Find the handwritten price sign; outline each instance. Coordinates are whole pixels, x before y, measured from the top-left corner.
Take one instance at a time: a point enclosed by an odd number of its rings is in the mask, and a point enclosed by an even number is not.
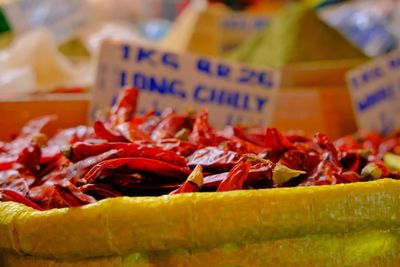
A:
[[[353,105],[359,128],[377,131],[383,133],[389,133],[400,128],[400,52],[398,51],[385,56],[378,58],[349,72],[347,78],[353,100]]]
[[[229,63],[224,61],[200,56],[177,54],[146,46],[141,46],[113,41],[107,41],[102,46],[99,60],[93,105],[93,111],[107,107],[117,94],[119,89],[125,86],[133,86],[141,90],[139,112],[145,112],[151,110],[160,111],[167,107],[171,107],[180,112],[185,112],[190,109],[199,109],[207,107],[212,115],[211,122],[218,126],[239,123],[266,125],[270,124],[277,89],[279,85],[279,73],[270,69],[262,69]]]

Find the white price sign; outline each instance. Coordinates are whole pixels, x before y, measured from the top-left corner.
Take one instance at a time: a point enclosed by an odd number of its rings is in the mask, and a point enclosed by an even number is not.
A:
[[[385,134],[400,129],[400,52],[398,51],[376,59],[349,72],[347,76],[348,84],[350,89],[350,93],[353,99],[353,105],[358,125],[360,129],[365,129],[379,132]]]
[[[109,106],[121,88],[125,86],[133,86],[141,90],[138,112],[142,113],[152,110],[159,112],[168,107],[172,107],[179,112],[185,112],[193,108],[197,110],[207,107],[211,115],[210,122],[219,127],[237,123],[255,124],[264,126],[270,124],[272,116],[273,107],[280,76],[278,72],[270,69],[257,68],[229,63],[224,61],[201,56],[178,54],[164,51],[153,47],[130,44],[114,41],[105,41],[101,48],[92,108],[92,112]]]

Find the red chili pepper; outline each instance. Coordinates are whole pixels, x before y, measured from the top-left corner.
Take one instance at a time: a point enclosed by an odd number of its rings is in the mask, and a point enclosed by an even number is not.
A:
[[[131,143],[114,142],[106,143],[94,144],[79,142],[63,150],[65,154],[72,162],[76,162],[85,159],[85,158],[95,156],[113,149],[121,150],[120,151],[118,156],[123,158],[134,157],[140,157],[161,160],[175,165],[182,166],[186,166],[187,162],[185,158],[176,154],[176,153],[171,151],[167,151],[157,148],[148,147]]]
[[[51,146],[53,147],[45,147],[41,149],[41,155],[39,163],[41,165],[46,165],[58,160],[62,155],[60,152],[60,147],[56,146]]]
[[[72,181],[73,185],[88,172],[93,166],[106,160],[117,156],[120,150],[113,149],[98,155],[84,159],[68,166],[69,167],[64,167],[59,170],[54,171],[42,178],[42,182],[50,183],[54,183],[63,180]]]
[[[135,125],[140,125],[147,122],[148,121],[157,114],[155,110],[150,110],[152,111],[149,111],[142,116],[136,116],[133,118],[132,118],[130,122]]]
[[[115,133],[113,132],[104,125],[105,124],[99,121],[95,121],[93,126],[95,133],[97,137],[108,141],[111,142],[127,142],[128,140],[124,137],[118,133]]]
[[[196,151],[197,147],[196,145],[191,143],[174,138],[170,138],[168,139],[164,139],[157,142],[157,146],[161,147],[163,150],[172,151],[184,157],[191,155]]]
[[[227,176],[221,183],[218,187],[217,192],[224,191],[238,190],[242,189],[244,183],[248,175],[251,166],[251,162],[240,162],[234,166]]]
[[[4,156],[0,156],[0,171],[8,170],[13,168],[13,166],[15,163],[17,159],[17,156],[16,156],[2,155]]]
[[[323,148],[324,149],[330,152],[333,156],[337,156],[337,150],[335,146],[334,145],[325,134],[319,132],[315,134],[313,138],[313,142],[317,144]]]
[[[116,104],[112,107],[111,112],[111,121],[114,126],[115,126],[122,123],[131,121],[133,118],[136,111],[138,96],[139,96],[139,92],[137,89],[133,88],[124,88],[122,92],[119,95]]]
[[[275,165],[275,164],[270,161],[265,163],[259,163],[252,165],[249,172],[244,184],[249,185],[256,188],[261,188],[272,187],[272,171]],[[204,178],[204,183],[203,187],[208,188],[217,188],[224,179],[228,176],[229,172],[222,173],[211,175]]]
[[[363,148],[369,148],[374,150],[374,154],[378,150],[379,146],[382,142],[383,141],[381,137],[377,134],[369,131],[361,130],[363,131],[359,131],[356,135],[358,139],[362,142]]]
[[[207,171],[213,171],[218,172],[230,170],[233,166],[239,162],[241,158],[241,155],[235,152],[222,150],[218,148],[214,147],[206,147],[195,151],[192,155],[187,158],[189,167],[195,167],[196,165],[200,165]]]
[[[40,167],[39,165],[41,157],[41,151],[40,147],[36,144],[32,143],[22,150],[17,159],[16,162],[20,164],[28,171],[32,174],[37,175]]]
[[[264,129],[254,128],[245,129],[239,125],[235,125],[232,129],[234,133],[234,136],[251,143],[258,146],[262,146],[261,147],[265,145],[265,133]],[[233,136],[230,136],[229,138],[230,140]]]
[[[293,150],[286,151],[279,160],[278,163],[295,170],[300,170],[307,171],[306,162],[307,154],[304,152],[298,149],[291,149]],[[315,167],[314,165],[311,170],[307,170],[312,171]],[[318,158],[318,163],[319,161],[319,156]]]
[[[39,206],[43,209],[46,210],[54,208],[61,208],[68,207],[68,205],[64,199],[64,198],[60,196],[60,195],[55,188],[54,184],[45,184],[31,188],[30,193],[30,198]]]
[[[114,189],[115,188],[110,185],[106,184],[86,184],[78,188],[81,191],[86,194],[98,196],[99,196],[101,200],[103,198],[118,197],[123,195],[118,191]]]
[[[80,206],[86,204],[95,202],[96,200],[92,197],[83,193],[77,189],[74,185],[67,181],[63,181],[52,184],[44,184],[40,186],[33,187],[30,192],[31,198],[33,200],[41,207],[47,210],[47,209],[69,207],[73,207]]]
[[[16,170],[8,170],[6,171],[0,171],[0,188],[8,189],[13,190],[22,194],[23,195],[27,195],[29,191],[29,186],[35,181],[35,177],[31,176],[23,176]]]
[[[361,181],[361,178],[359,174],[353,171],[347,171],[340,173],[336,173],[334,174],[336,178],[336,183],[350,183],[357,182]]]
[[[285,151],[292,148],[293,144],[280,132],[275,128],[267,128],[266,132],[265,143],[265,147],[275,152],[276,151]]]
[[[171,178],[177,180],[183,180],[190,172],[190,170],[185,168],[181,167],[157,160],[145,158],[119,158],[117,159],[105,160],[97,164],[88,172],[84,178],[88,182],[86,183],[91,183],[101,176],[108,175],[118,170],[125,171],[125,173],[144,173],[158,175],[160,176],[160,179],[167,178]]]
[[[137,125],[134,124],[130,122],[126,122],[120,124],[116,127],[119,132],[125,139],[131,142],[133,142],[137,140],[146,140],[150,141],[151,140],[149,136],[138,128]]]
[[[74,128],[68,128],[60,131],[54,136],[48,140],[48,147],[54,147],[58,148],[62,146],[74,143],[79,141],[83,141],[89,139],[94,139],[95,135],[93,127],[85,126],[78,126]]]
[[[38,177],[42,178],[49,174],[50,173],[57,170],[57,171],[61,171],[62,168],[65,168],[69,166],[70,165],[70,161],[65,157],[64,156],[60,156],[58,159],[52,162],[47,165],[43,166],[38,175]],[[38,179],[35,183],[35,185],[41,184],[42,183],[41,179]]]
[[[22,195],[15,191],[7,189],[1,188],[0,189],[0,200],[3,201],[13,201],[19,203],[37,210],[44,210],[26,197]]]
[[[11,169],[17,160],[19,154],[31,143],[35,136],[37,136],[46,125],[57,118],[54,116],[44,116],[33,120],[29,121],[22,129],[21,133],[12,141],[8,143],[3,143],[1,149],[2,153],[0,153],[0,170],[4,170]]]
[[[192,131],[189,136],[188,138],[189,142],[196,144],[200,147],[211,146],[217,146],[223,139],[217,137],[208,122],[208,111],[206,110],[202,110],[197,116],[197,117],[194,123]]]
[[[82,205],[96,202],[96,199],[82,192],[76,187],[73,184],[68,181],[62,181],[62,182],[54,184],[55,189],[58,194],[62,197],[69,207],[71,207],[82,206]]]
[[[315,169],[304,182],[301,183],[301,185],[315,185],[334,184],[338,183],[337,178],[343,171],[343,169],[339,163],[335,162],[332,158],[331,152],[327,151],[320,157],[322,157],[321,161]]]
[[[400,155],[400,136],[396,135],[394,135],[385,139],[379,146],[379,154],[382,159],[384,155],[384,154],[388,152]]]
[[[262,152],[263,150],[264,152],[264,148],[262,147],[241,139],[237,137],[234,137],[230,139],[232,140],[226,141],[223,143],[224,145],[227,150],[234,151],[242,154],[249,153],[257,154]]]
[[[139,125],[138,124],[138,128],[150,136],[153,131],[158,125],[158,124],[171,114],[175,112],[170,108],[168,108],[164,110],[159,117],[157,116],[149,117],[149,119],[148,120],[143,122]]]
[[[362,144],[361,144],[355,139],[354,135],[349,135],[342,137],[334,142],[334,144],[338,149],[343,151],[354,150],[363,149]]]
[[[166,138],[170,138],[174,137],[177,132],[183,128],[188,127],[189,127],[187,118],[181,115],[175,114],[176,113],[171,113],[160,122],[154,129],[151,134],[151,138],[154,142],[155,141],[161,140]]]
[[[41,133],[42,129],[48,124],[53,121],[58,117],[55,116],[43,116],[30,121],[23,127],[20,134],[14,140],[7,144],[4,148],[9,154],[16,155],[20,153],[25,147],[29,145],[34,137]]]
[[[286,132],[285,136],[290,142],[294,144],[295,143],[304,143],[309,142],[312,140],[306,136],[300,134],[302,133],[297,131],[291,131],[287,133]]]
[[[171,194],[190,193],[199,191],[203,184],[203,176],[201,164],[195,167],[195,168],[184,183],[177,189],[169,193]]]

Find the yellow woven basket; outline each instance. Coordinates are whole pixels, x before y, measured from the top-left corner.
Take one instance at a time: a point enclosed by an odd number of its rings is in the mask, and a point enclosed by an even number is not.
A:
[[[238,191],[215,193],[199,193],[154,197],[124,197],[109,199],[81,207],[37,211],[17,203],[9,202],[0,203],[0,266],[364,266],[400,266],[400,181],[384,179],[378,181],[341,185]]]

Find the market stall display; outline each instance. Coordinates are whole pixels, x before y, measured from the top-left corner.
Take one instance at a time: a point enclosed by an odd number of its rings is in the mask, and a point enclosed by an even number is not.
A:
[[[400,177],[400,136],[382,137],[376,134],[364,132],[341,138],[332,144],[324,134],[318,133],[311,138],[293,133],[284,134],[273,128],[264,130],[236,126],[219,132],[208,125],[206,111],[184,116],[167,110],[160,117],[134,115],[138,90],[125,89],[108,115],[95,122],[93,127],[81,126],[64,130],[47,140],[41,129],[54,118],[50,116],[40,118],[27,124],[16,139],[1,146],[1,223],[2,236],[8,236],[11,228],[18,227],[18,245],[6,237],[0,242],[1,262],[50,264],[55,258],[66,262],[79,259],[78,264],[120,261],[125,256],[123,260],[146,264],[154,257],[155,266],[166,260],[171,265],[191,259],[198,253],[206,255],[197,264],[222,260],[235,251],[247,251],[242,242],[249,242],[267,257],[274,257],[266,252],[269,247],[280,244],[291,252],[299,253],[318,244],[339,244],[361,238],[372,242],[374,235],[393,240],[386,251],[378,252],[374,247],[366,249],[367,257],[356,261],[369,264],[384,259],[389,263],[398,258],[390,256],[397,245],[396,225],[397,217],[385,218],[392,215],[394,206],[390,203],[382,218],[376,216],[382,204],[400,200],[394,193]],[[310,261],[314,254],[305,254],[302,258],[274,259],[276,263],[290,264],[290,260],[301,262]],[[117,250],[109,247],[106,235],[94,236],[99,231],[111,231]],[[114,231],[128,219],[132,221],[125,237]],[[322,255],[314,259],[316,265],[327,259],[335,266],[342,261]],[[157,250],[165,251],[150,255],[127,256],[131,253]],[[305,247],[300,250],[287,247],[286,239]],[[81,235],[76,232],[75,223],[82,230],[92,226],[94,230]],[[202,223],[203,230],[198,232],[186,222]],[[214,238],[203,236],[202,231],[220,231]],[[102,222],[111,212],[116,217],[105,226]],[[298,213],[307,207],[319,210],[306,215]],[[302,220],[303,230],[290,223],[296,218]],[[200,249],[180,255],[177,249]],[[227,222],[233,218],[237,222],[222,231]],[[316,232],[309,227],[319,222],[323,223]],[[358,233],[366,223],[372,223],[366,232]],[[166,217],[159,214],[162,209],[172,209]],[[223,249],[225,243],[236,243],[230,250]],[[15,256],[12,252],[26,253],[34,257]],[[89,259],[100,256],[117,256],[117,258]],[[333,217],[322,215],[328,211],[338,213]],[[248,224],[254,216],[264,219]],[[158,196],[166,194],[183,196],[143,197],[138,196]],[[93,244],[83,247],[72,245],[82,243]],[[294,205],[294,199],[303,202],[301,206]],[[366,202],[374,205],[363,211]],[[99,216],[100,222],[96,227],[94,221]],[[167,230],[176,229],[169,235],[165,235]],[[267,231],[260,237],[256,237],[260,231]],[[168,221],[174,222],[171,227],[164,223]],[[228,212],[234,205],[236,213]],[[305,238],[309,234],[314,235],[314,239]],[[320,222],[313,216],[322,216]],[[187,226],[190,232],[181,232]],[[241,262],[235,256],[232,262]],[[344,205],[354,207],[343,210]],[[289,190],[281,187],[297,187]],[[135,198],[120,198],[124,195]],[[252,211],[251,204],[258,208]],[[70,207],[88,205],[81,208]],[[240,216],[244,224],[238,222]],[[349,224],[354,225],[344,231]]]
[[[146,266],[289,266],[400,266],[400,121],[398,117],[400,55],[398,51],[382,55],[398,46],[396,1],[387,0],[373,5],[365,1],[348,1],[342,5],[316,0],[293,1],[233,0],[171,0],[137,1],[113,0],[55,1],[0,0],[0,115],[0,190],[0,266]]]

